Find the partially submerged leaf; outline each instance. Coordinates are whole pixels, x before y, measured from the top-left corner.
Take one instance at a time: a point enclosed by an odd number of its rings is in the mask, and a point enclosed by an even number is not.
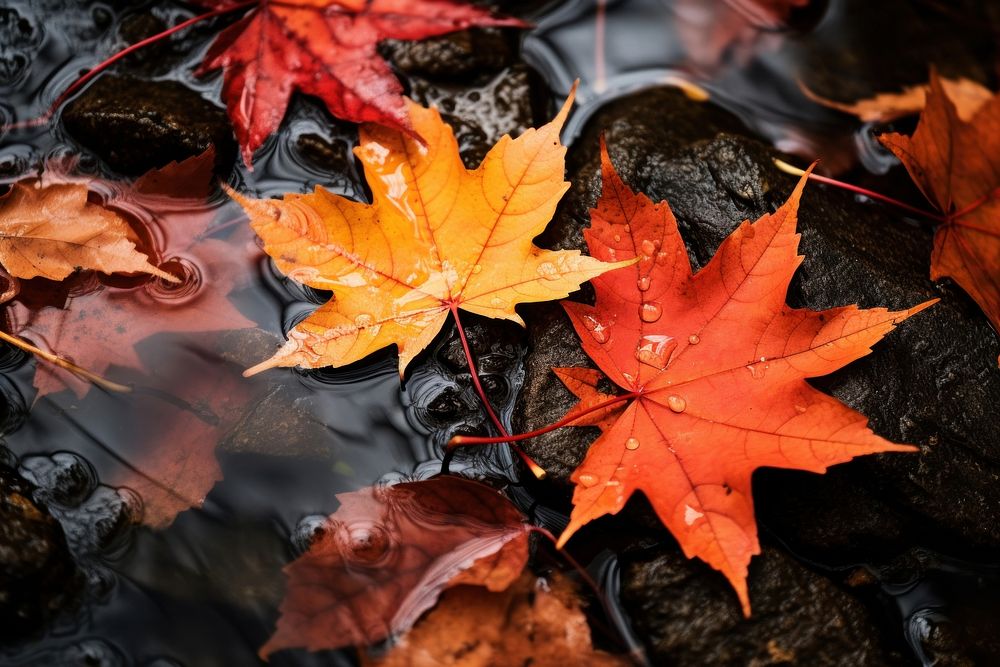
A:
[[[421,614],[434,604],[443,588],[457,584],[475,584],[496,592],[504,589],[518,578],[527,560],[527,528],[519,511],[497,491],[477,482],[454,477],[443,477],[339,494],[340,508],[329,518],[327,526],[303,555],[286,567],[288,587],[275,633],[260,651],[262,658],[284,648],[301,647],[316,650],[374,643],[411,627]]]
[[[933,71],[927,101],[914,134],[909,137],[895,133],[880,135],[879,140],[900,159],[925,197],[945,215],[945,221],[936,231],[931,262],[931,278],[935,280],[945,277],[951,277],[979,304],[995,329],[1000,330],[1000,94],[992,95],[967,121],[963,119],[942,80]]]
[[[800,89],[810,100],[833,109],[856,116],[863,122],[887,122],[906,115],[916,114],[924,109],[931,83],[905,87],[900,92],[882,93],[850,103],[840,102],[826,98],[814,92],[800,82]],[[971,120],[980,107],[992,97],[993,93],[977,82],[966,78],[951,79],[943,77],[938,77],[939,84],[954,105],[959,118],[967,122]]]
[[[626,659],[593,649],[589,628],[575,589],[567,579],[557,573],[546,581],[526,573],[504,592],[490,592],[480,588],[461,586],[446,592],[436,607],[409,632],[385,657],[362,656],[365,667],[435,667],[441,665],[460,667],[492,667],[496,665],[530,665],[534,667],[562,667],[566,665],[593,667],[625,666],[631,663]]]
[[[353,122],[375,122],[410,133],[418,130],[411,125],[399,81],[377,51],[378,42],[387,39],[416,40],[477,26],[527,27],[518,19],[495,17],[483,8],[449,0],[263,0],[245,17],[222,32],[208,52],[200,70],[202,74],[220,68],[225,68],[223,96],[247,165],[251,164],[254,151],[278,128],[294,90],[320,98],[334,116]],[[233,0],[196,0],[200,4],[213,10],[237,5]]]
[[[819,472],[859,455],[890,451],[914,451],[914,447],[890,443],[867,428],[867,418],[803,381],[832,372],[871,351],[871,346],[909,316],[931,304],[927,303],[899,312],[849,306],[818,312],[785,305],[787,286],[802,259],[797,253],[796,214],[805,176],[781,209],[752,223],[745,221],[724,241],[711,261],[695,275],[669,206],[632,192],[619,178],[603,148],[603,192],[585,234],[591,254],[598,258],[639,258],[638,264],[595,278],[596,305],[563,302],[585,350],[612,382],[635,395],[612,424],[602,421],[603,432],[574,474],[574,508],[560,545],[590,520],[620,511],[633,493],[641,490],[689,557],[699,557],[728,577],[748,615],[747,567],[752,555],[759,553],[750,479],[755,468],[766,466]],[[599,401],[595,382],[566,383],[586,404]]]
[[[253,227],[281,271],[313,288],[334,291],[336,295],[289,332],[289,341],[273,358],[247,371],[249,375],[274,366],[322,367],[347,365],[391,344],[398,346],[401,373],[438,332],[450,313],[459,309],[485,316],[523,323],[515,311],[516,304],[563,298],[587,280],[619,265],[601,262],[574,251],[547,251],[534,246],[531,240],[545,228],[568,185],[563,179],[565,149],[558,136],[572,103],[572,95],[554,120],[515,139],[504,135],[474,171],[463,167],[454,135],[436,110],[408,104],[412,125],[427,143],[423,145],[405,133],[370,124],[362,127],[360,145],[355,149],[373,193],[373,204],[354,202],[318,187],[312,195],[289,194],[282,200],[253,200],[232,194],[246,208]]]
[[[251,280],[254,260],[260,254],[250,239],[235,233],[226,240],[207,238],[217,211],[205,201],[212,184],[213,155],[208,153],[146,174],[129,188],[93,182],[92,187],[104,187],[109,194],[107,206],[134,212],[155,222],[164,231],[163,266],[181,275],[189,271],[183,284],[174,285],[159,281],[123,288],[97,284],[90,290],[53,303],[47,302],[39,307],[26,294],[9,306],[7,313],[8,331],[26,337],[49,351],[70,355],[75,363],[102,375],[112,366],[142,368],[134,346],[146,337],[165,332],[201,332],[229,330],[254,326],[226,297],[231,290]],[[67,371],[48,364],[39,364],[35,378],[38,398],[68,388],[81,397],[91,386]],[[69,187],[86,189],[82,184]],[[51,286],[39,286],[43,292]]]
[[[102,481],[113,486],[123,486],[135,491],[142,501],[142,523],[156,529],[167,528],[180,512],[201,506],[214,485],[224,477],[215,452],[216,446],[237,422],[256,388],[241,377],[235,364],[212,363],[207,369],[197,369],[185,363],[168,378],[161,378],[163,393],[135,392],[123,403],[132,415],[144,421],[136,428],[135,419],[128,420],[133,435],[116,454],[123,464],[116,466],[103,476]],[[185,355],[189,360],[200,355]]]
[[[79,184],[59,184],[40,187],[16,182],[10,192],[0,198],[0,263],[12,277],[24,279],[40,277],[58,281],[81,269],[89,269],[108,273],[147,273],[175,283],[177,279],[149,263],[147,256],[136,250],[127,222],[119,214],[88,201],[88,188]]]
[[[774,43],[778,38],[775,32],[785,25],[792,11],[808,5],[811,0],[719,0],[711,3],[700,0],[678,0],[674,5],[675,27],[686,50],[689,63],[697,69],[712,70],[732,60],[743,62],[769,42]]]

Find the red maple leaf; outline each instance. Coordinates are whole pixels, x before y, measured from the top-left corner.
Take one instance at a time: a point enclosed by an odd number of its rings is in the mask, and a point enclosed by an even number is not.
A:
[[[478,26],[527,26],[518,19],[494,17],[485,9],[446,0],[261,0],[255,9],[216,38],[198,73],[225,68],[223,96],[247,165],[251,165],[254,151],[279,127],[292,93],[296,90],[320,98],[334,116],[353,122],[374,122],[412,133],[400,83],[376,50],[378,42],[387,39],[416,40]],[[211,9],[224,9],[242,4],[233,0],[199,0],[199,4]]]
[[[455,477],[442,477],[339,494],[340,508],[328,518],[328,525],[303,555],[286,567],[288,587],[275,633],[260,651],[262,658],[283,648],[300,647],[316,650],[374,643],[412,626],[424,611],[433,606],[442,589],[458,584],[481,585],[492,591],[503,590],[518,578],[527,561],[528,529],[520,512],[496,490],[477,482]]]
[[[609,379],[627,392],[628,404],[611,413],[586,415],[584,422],[600,426],[603,432],[574,474],[573,513],[560,545],[591,519],[620,511],[634,491],[642,491],[689,558],[697,556],[726,575],[749,615],[746,575],[751,556],[759,553],[751,490],[752,472],[764,466],[824,472],[829,466],[864,454],[915,449],[886,441],[867,428],[867,418],[803,381],[831,372],[870,352],[870,348],[899,322],[933,302],[899,312],[850,306],[821,311],[791,308],[784,303],[788,284],[802,259],[798,254],[797,210],[805,176],[782,207],[752,224],[745,220],[721,245],[712,260],[695,275],[669,206],[632,192],[618,177],[603,146],[603,193],[585,233],[591,255],[607,262],[639,257],[638,263],[595,277],[596,305],[563,302],[585,350]],[[598,392],[594,374],[563,368],[560,375],[585,404],[574,411],[608,398]]]
[[[152,335],[164,332],[201,332],[230,330],[254,326],[226,297],[230,291],[249,280],[259,251],[244,224],[226,240],[206,238],[217,211],[205,202],[212,186],[212,152],[148,173],[129,188],[106,182],[93,182],[90,189],[104,192],[105,206],[152,224],[142,232],[163,237],[150,239],[151,245],[162,247],[160,268],[184,278],[178,287],[161,280],[125,283],[127,288],[93,282],[85,293],[52,302],[50,294],[58,285],[37,281],[25,285],[19,298],[7,308],[7,330],[30,339],[38,346],[65,356],[86,369],[103,375],[111,366],[143,368],[135,349],[136,343]],[[39,398],[69,387],[81,398],[91,386],[66,370],[40,362],[34,379]]]

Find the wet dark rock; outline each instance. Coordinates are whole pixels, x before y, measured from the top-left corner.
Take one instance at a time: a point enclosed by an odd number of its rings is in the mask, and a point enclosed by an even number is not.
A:
[[[122,63],[133,73],[154,74],[168,72],[176,63],[177,52],[169,38],[149,45],[129,55]],[[124,17],[118,27],[118,37],[127,45],[132,45],[162,32],[169,27],[164,19],[150,12],[142,12]]]
[[[865,568],[867,584],[877,584],[895,600],[906,629],[907,639],[923,663],[937,665],[966,665],[993,664],[1000,652],[1000,613],[995,602],[1000,591],[1000,571],[993,562],[977,564],[956,560],[920,548],[908,550],[880,568]]]
[[[446,80],[451,82],[473,79],[487,73],[495,73],[513,64],[516,60],[516,45],[509,31],[495,28],[487,28],[461,31],[438,37],[418,41],[398,40],[387,40],[379,45],[381,51],[403,74]]]
[[[800,44],[791,45],[796,60],[801,63],[798,70],[803,82],[812,90],[828,98],[849,102],[883,92],[900,90],[903,86],[926,83],[931,65],[947,76],[964,76],[989,84],[995,75],[988,67],[997,57],[996,33],[1000,25],[1000,14],[995,3],[959,2],[940,5],[891,0],[874,5],[863,0],[839,0],[832,3],[827,17],[817,30]]]
[[[63,121],[70,134],[83,145],[97,154],[112,168],[122,173],[137,174],[203,153],[209,146],[215,145],[219,162],[232,160],[234,140],[224,111],[201,97],[198,93],[175,81],[148,81],[116,76],[102,76],[63,112]]]
[[[878,206],[856,202],[850,195],[816,185],[807,186],[800,211],[801,247],[805,259],[789,291],[788,302],[795,307],[826,308],[852,303],[901,309],[938,296],[942,302],[901,325],[866,357],[813,384],[869,417],[873,431],[891,440],[920,445],[920,454],[865,457],[822,474],[764,469],[755,476],[754,493],[765,546],[772,534],[798,554],[831,566],[884,561],[911,545],[920,545],[958,556],[987,558],[1000,544],[1000,458],[993,414],[1000,401],[1000,376],[995,369],[999,343],[984,317],[967,296],[949,283],[933,284],[928,278],[932,231],[909,223]],[[549,247],[583,248],[581,232],[599,192],[598,132],[605,129],[612,157],[624,180],[636,190],[671,203],[695,269],[704,265],[738,222],[775,210],[787,197],[795,180],[772,168],[773,150],[743,135],[736,120],[668,90],[639,92],[596,115],[572,150],[569,169],[573,186],[541,242]],[[575,401],[548,369],[558,365],[589,365],[565,316],[557,305],[524,307],[531,349],[526,361],[526,377],[515,417],[516,431],[536,429],[562,416]],[[595,436],[593,429],[566,428],[528,442],[527,449],[554,479],[565,481]],[[692,604],[688,622],[706,617]]]
[[[623,584],[622,599],[636,629],[647,638],[653,664],[704,665],[883,665],[906,664],[899,653],[881,646],[875,623],[864,606],[824,577],[811,572],[777,549],[766,549],[751,565],[749,582],[754,616],[745,620],[726,581],[703,563],[693,564],[675,549],[662,549],[657,552],[623,556],[622,569]]]
[[[22,639],[38,631],[48,619],[74,602],[79,591],[81,580],[59,523],[48,512],[45,507],[33,499],[34,486],[19,476],[14,469],[0,464],[0,643]]]
[[[351,145],[349,141],[338,138],[330,140],[317,134],[308,133],[299,136],[296,142],[296,149],[309,163],[331,174],[350,174],[353,169],[353,156],[351,152]]]
[[[310,392],[303,387],[296,389],[285,386],[278,386],[249,407],[242,418],[219,445],[218,451],[222,453],[256,453],[274,456],[289,456],[319,459],[329,459],[333,456],[328,429],[315,418],[310,410]]]
[[[406,383],[406,391],[410,401],[410,412],[420,425],[433,433],[433,441],[440,447],[455,434],[480,434],[493,429],[476,392],[457,330],[453,326],[448,335],[434,343],[427,358],[416,367]],[[509,415],[522,377],[521,362],[525,351],[523,329],[511,323],[491,320],[462,312],[461,316],[482,386],[497,414],[504,418]]]
[[[242,416],[218,445],[219,453],[253,453],[277,456],[295,456],[308,458],[329,459],[333,453],[329,445],[329,433],[324,425],[318,421],[310,410],[312,393],[301,385],[283,385],[273,387],[257,397],[244,408]],[[218,345],[222,359],[242,368],[247,368],[269,357],[283,343],[283,339],[272,333],[256,329],[227,332],[221,336]]]
[[[475,168],[494,144],[505,134],[517,136],[539,122],[538,83],[532,71],[523,64],[506,69],[474,86],[457,86],[433,82],[415,77],[411,78],[411,97],[425,106],[436,106],[441,112],[443,118],[454,130],[465,166]]]

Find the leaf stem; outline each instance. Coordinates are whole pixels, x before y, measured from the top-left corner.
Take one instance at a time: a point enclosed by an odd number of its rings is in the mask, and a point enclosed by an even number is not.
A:
[[[251,0],[228,7],[208,12],[191,18],[179,24],[129,46],[119,51],[95,66],[86,73],[78,78],[53,102],[45,113],[37,118],[10,124],[0,127],[0,131],[37,127],[43,125],[51,120],[61,105],[70,97],[99,74],[115,63],[134,52],[164,39],[197,23],[219,16],[242,10],[258,4],[257,0]]]
[[[488,415],[496,428],[504,437],[498,440],[499,443],[508,442],[511,437],[494,411],[481,383],[479,377],[465,331],[460,318],[457,306],[452,305],[451,310],[465,355],[474,387],[482,402]],[[513,445],[514,450],[528,468],[537,479],[544,479],[546,475],[545,471],[519,446]],[[452,448],[449,441],[448,450]]]
[[[809,173],[808,179],[843,189],[897,207],[910,213],[942,223],[946,223],[950,221],[948,217],[934,212],[919,208],[885,195],[838,180],[813,173]],[[798,176],[803,176],[807,172],[779,159],[773,159],[774,164],[783,172]]]
[[[41,349],[18,337],[0,331],[0,340],[5,341],[18,348],[35,355],[42,359],[68,371],[109,391],[120,393],[128,393],[132,391],[130,387],[116,383],[83,368],[59,356]]]
[[[631,392],[617,396],[593,405],[581,411],[569,413],[560,420],[542,428],[520,434],[494,437],[469,436],[459,435],[452,437],[448,444],[449,448],[468,445],[474,445],[497,444],[507,442],[514,443],[542,435],[568,425],[586,415],[601,410],[618,403],[639,397],[639,392]]]

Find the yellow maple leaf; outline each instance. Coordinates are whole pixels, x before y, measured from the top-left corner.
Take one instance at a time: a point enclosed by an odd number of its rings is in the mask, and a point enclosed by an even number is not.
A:
[[[632,262],[605,263],[574,251],[551,251],[538,248],[531,241],[544,229],[569,185],[564,179],[565,149],[558,136],[572,104],[572,94],[554,120],[515,139],[505,134],[475,170],[467,170],[461,161],[456,138],[437,112],[408,101],[411,124],[425,144],[402,132],[370,124],[362,125],[357,154],[373,195],[373,204],[352,201],[319,188],[309,195],[288,194],[283,200],[253,200],[231,193],[244,207],[266,250],[281,271],[310,287],[334,291],[334,297],[289,332],[288,341],[272,358],[246,371],[247,376],[275,366],[345,366],[391,344],[399,348],[401,375],[413,358],[432,341],[450,313],[460,310],[524,324],[515,311],[516,304],[561,299],[593,277]]]

